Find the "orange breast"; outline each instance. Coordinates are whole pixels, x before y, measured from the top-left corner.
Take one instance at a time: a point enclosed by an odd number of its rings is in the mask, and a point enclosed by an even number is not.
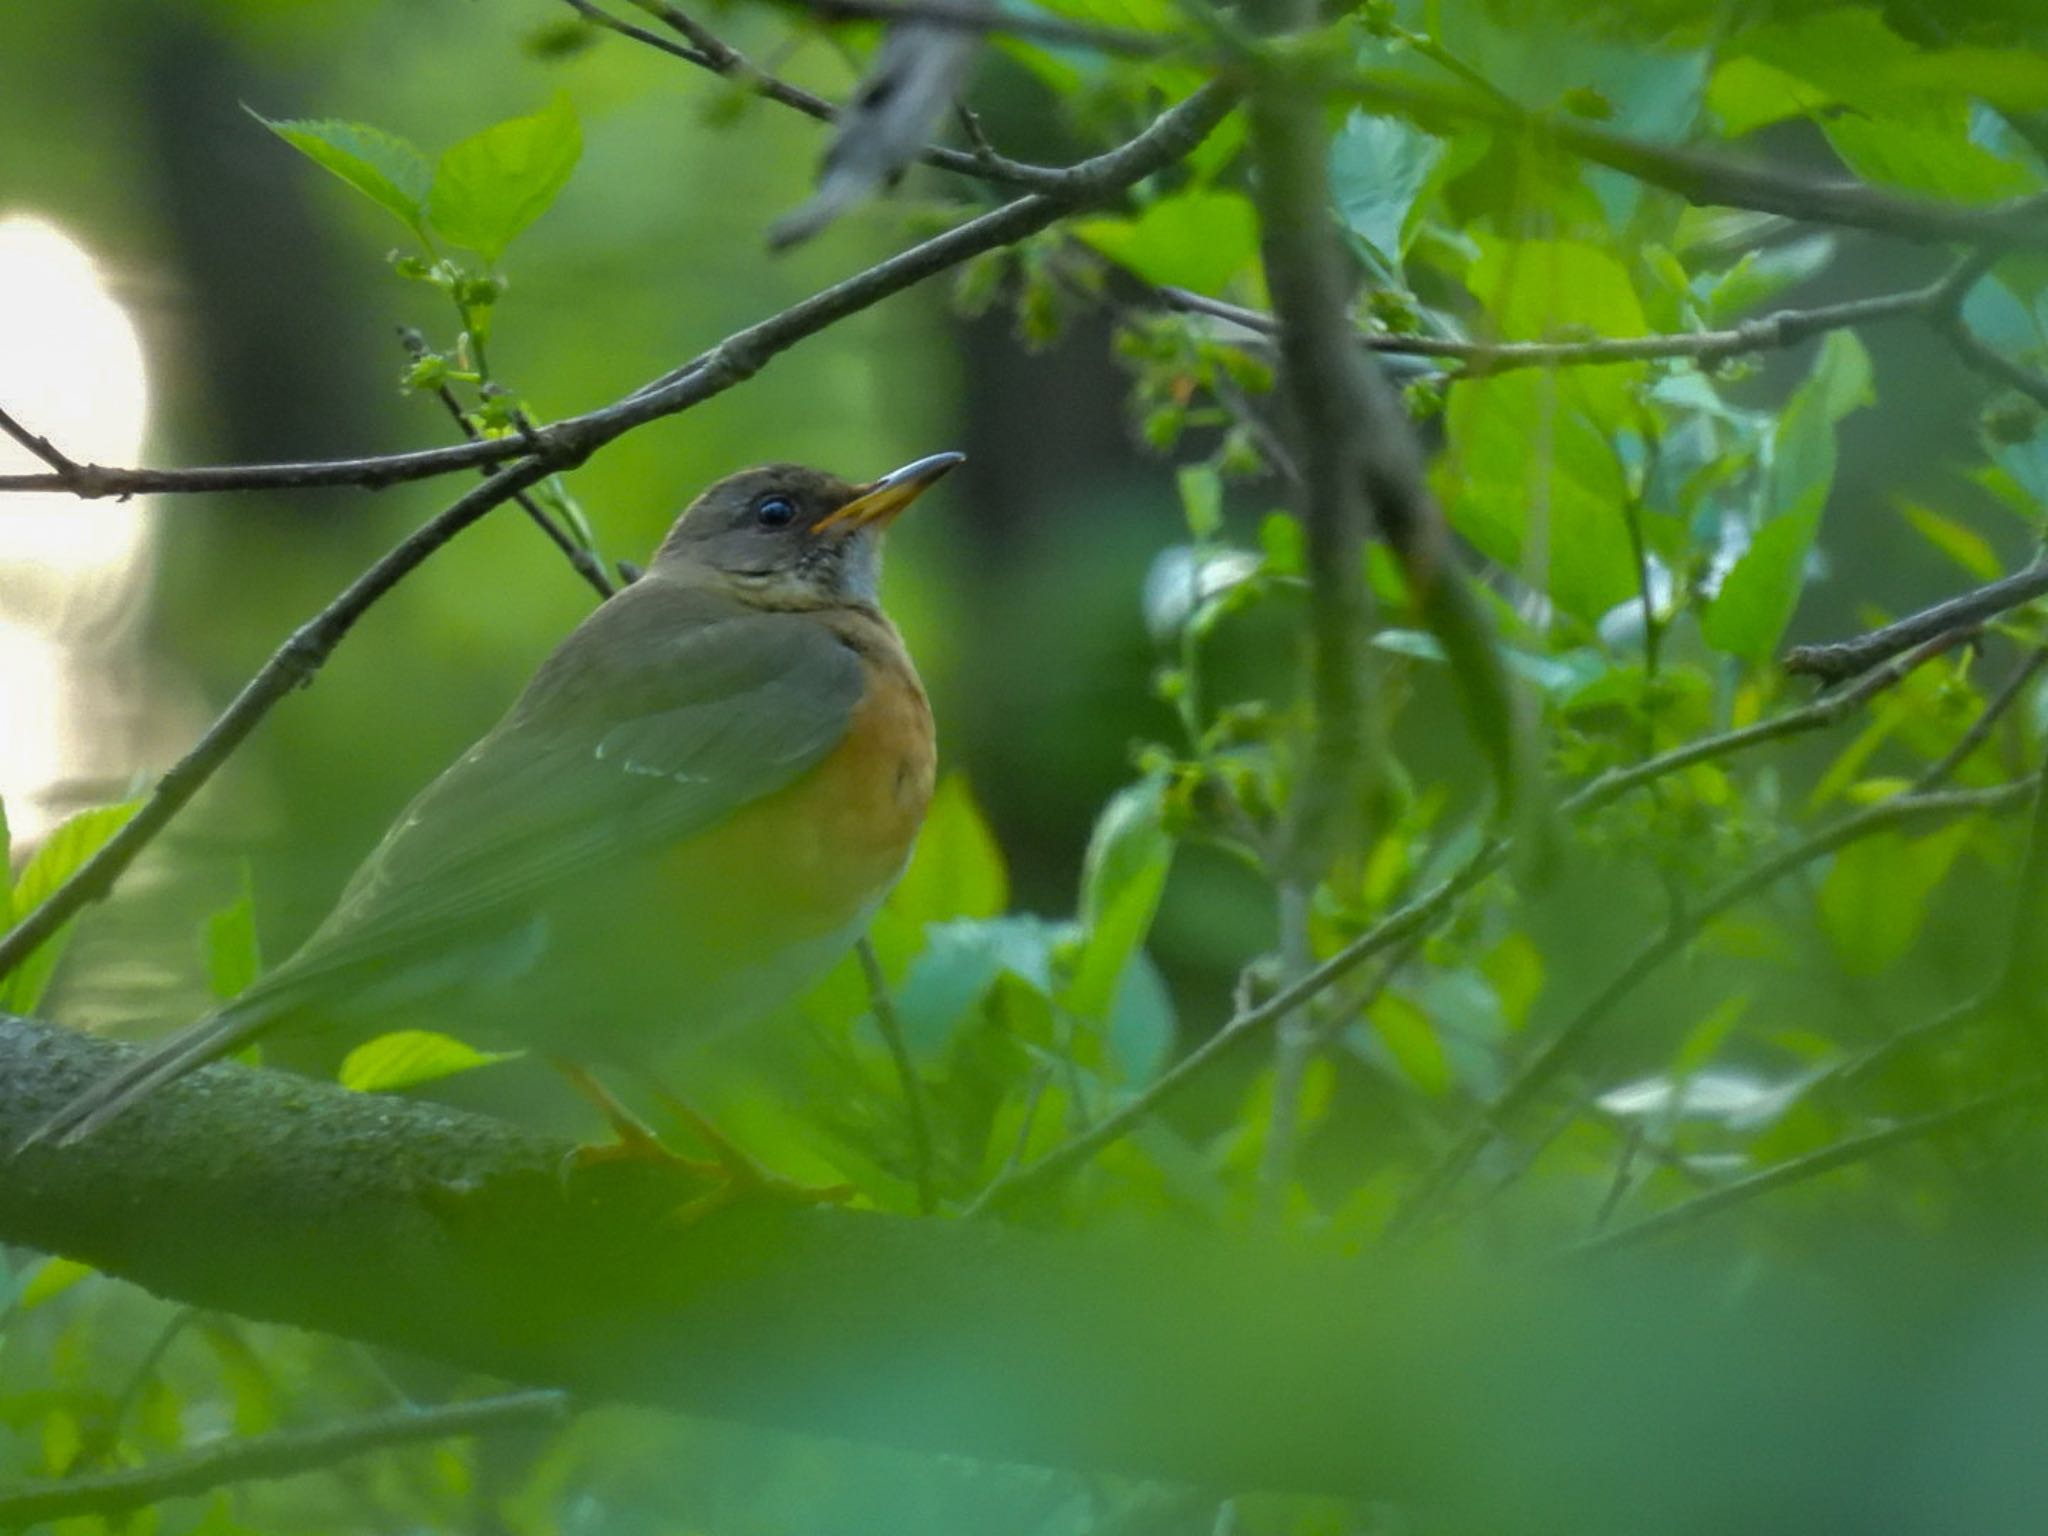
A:
[[[719,938],[732,958],[772,959],[772,948],[832,935],[852,924],[901,872],[932,795],[935,766],[934,726],[924,691],[894,629],[876,618],[851,614],[835,622],[861,656],[868,683],[840,744],[798,782],[747,807],[721,825],[673,850],[667,870],[698,932]]]

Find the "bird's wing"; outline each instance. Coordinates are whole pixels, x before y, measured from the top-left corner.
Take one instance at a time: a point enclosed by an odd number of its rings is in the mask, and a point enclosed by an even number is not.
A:
[[[547,661],[505,720],[417,798],[353,878],[335,910],[301,950],[218,1013],[180,1032],[71,1099],[24,1143],[76,1141],[157,1088],[263,1034],[327,976],[516,925],[551,885],[614,861],[651,853],[794,781],[842,740],[865,683],[860,661],[826,627],[793,615],[751,611],[718,594],[646,578],[603,606]]]
[[[520,922],[551,887],[614,862],[655,853],[793,782],[841,741],[864,686],[861,662],[826,627],[794,614],[752,611],[718,598],[643,581],[607,604],[551,659],[507,718],[416,798],[354,876],[326,922],[274,976],[281,987],[437,942],[467,930],[493,930]]]

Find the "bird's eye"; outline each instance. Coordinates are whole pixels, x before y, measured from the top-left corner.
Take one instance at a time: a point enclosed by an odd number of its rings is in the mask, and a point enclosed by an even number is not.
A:
[[[754,510],[756,519],[761,526],[772,528],[777,528],[789,525],[796,518],[796,507],[792,500],[783,495],[769,495],[756,502]]]

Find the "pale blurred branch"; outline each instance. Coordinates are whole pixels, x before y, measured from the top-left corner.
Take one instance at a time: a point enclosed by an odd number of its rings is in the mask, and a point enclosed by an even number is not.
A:
[[[78,473],[80,467],[59,450],[46,438],[29,431],[4,410],[0,408],[0,431],[20,445],[59,476],[70,476]]]
[[[107,1473],[0,1486],[0,1528],[10,1529],[87,1515],[108,1520],[165,1500],[195,1495],[228,1485],[296,1476],[382,1449],[558,1423],[569,1413],[567,1397],[555,1391],[526,1391],[427,1408],[390,1410],[307,1429],[278,1431],[246,1438],[227,1436],[148,1464]]]
[[[688,12],[664,0],[630,0],[643,11],[664,23],[687,41],[678,43],[618,18],[590,0],[564,0],[593,24],[639,41],[715,75],[743,84],[752,94],[790,108],[820,122],[837,123],[843,109],[827,99],[765,71]],[[1056,190],[1064,170],[1011,160],[989,151],[966,152],[933,144],[920,156],[923,164],[1016,189]]]

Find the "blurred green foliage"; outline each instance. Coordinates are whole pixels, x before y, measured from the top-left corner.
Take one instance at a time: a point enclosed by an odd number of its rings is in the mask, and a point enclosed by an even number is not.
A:
[[[1489,777],[1401,571],[1372,553],[1374,771],[1362,825],[1280,935],[1282,851],[1312,725],[1300,683],[1305,564],[1266,336],[1157,289],[1261,309],[1271,301],[1235,123],[1128,199],[966,266],[942,292],[864,312],[680,421],[634,433],[540,497],[586,550],[636,560],[699,485],[746,462],[793,458],[860,474],[957,442],[976,451],[951,512],[905,523],[887,595],[932,686],[950,763],[917,853],[871,935],[893,1005],[883,1017],[850,956],[776,1030],[703,1046],[685,1068],[693,1099],[770,1166],[914,1214],[925,1182],[952,1214],[1151,1091],[1224,1023],[1463,872],[1481,871],[1443,919],[1374,955],[1296,1015],[1313,1056],[1291,1087],[1259,1036],[1016,1213],[1075,1228],[1149,1219],[1353,1248],[1415,1230],[1468,1252],[1544,1256],[2038,1074],[2039,999],[2000,987],[2047,938],[2011,921],[2017,889],[2042,877],[2016,824],[1978,811],[1900,819],[1710,910],[1713,892],[1856,812],[1934,787],[2022,783],[2048,750],[2038,605],[1921,664],[1834,728],[1741,751],[1725,738],[1807,702],[1775,661],[1786,642],[1876,623],[2032,558],[2048,500],[2048,421],[2034,403],[1964,371],[1937,330],[1908,316],[1788,348],[1499,371],[1438,356],[1396,363],[1434,457],[1430,484],[1477,570],[1564,793],[1670,752],[1692,756],[1644,787],[1567,815],[1547,859],[1494,862]],[[142,16],[103,1],[13,10],[0,25],[0,193],[70,224],[100,250],[148,330],[164,414],[152,459],[277,458],[446,440],[443,388],[479,435],[614,399],[759,317],[995,200],[991,188],[928,172],[791,258],[764,260],[762,231],[801,196],[819,138],[799,117],[546,5],[165,3]],[[1521,6],[1435,0],[1335,12],[1316,46],[1337,71],[1391,67],[1662,144],[1969,205],[2048,191],[2048,38],[2022,9],[1857,5]],[[47,1002],[60,1018],[166,1023],[231,994],[299,939],[404,797],[487,725],[589,596],[533,530],[505,511],[400,588],[250,747],[130,896],[89,919]],[[1950,257],[1682,199],[1484,116],[1410,121],[1360,110],[1331,97],[1331,223],[1354,262],[1360,332],[1462,347],[1695,333],[1929,283]],[[1182,1490],[924,1458],[601,1410],[560,1431],[397,1455],[140,1514],[137,1530],[862,1531],[1325,1533],[1439,1529],[1428,1512]],[[474,1389],[432,1368],[236,1320],[178,1314],[63,1261],[14,1255],[0,1340],[0,1467],[21,1478],[136,1464],[190,1442]],[[218,700],[373,554],[451,493],[437,485],[165,505],[150,657],[168,700]],[[1973,1120],[1714,1214],[1731,1299],[1748,1273],[1813,1265],[1849,1236],[2024,1230],[2031,1205],[1986,1210],[1982,1191],[2032,1188],[2039,1152],[2021,1112]],[[999,38],[973,99],[1002,149],[1056,156],[1123,138],[1205,72],[1193,55],[1146,62]],[[533,1067],[411,1032],[355,1045],[341,1078],[573,1122]],[[712,16],[757,62],[842,95],[873,32],[743,5]],[[2048,264],[2022,250],[1967,290],[1958,321],[2020,371],[2048,364]],[[21,863],[0,915],[25,912],[133,810],[112,793]],[[1192,38],[1166,1],[1058,0],[1047,11]],[[42,1006],[57,943],[0,986],[0,1008]],[[1066,396],[1116,402],[1092,435],[1041,427]],[[1285,1188],[1270,1188],[1275,1127],[1291,1141]]]

